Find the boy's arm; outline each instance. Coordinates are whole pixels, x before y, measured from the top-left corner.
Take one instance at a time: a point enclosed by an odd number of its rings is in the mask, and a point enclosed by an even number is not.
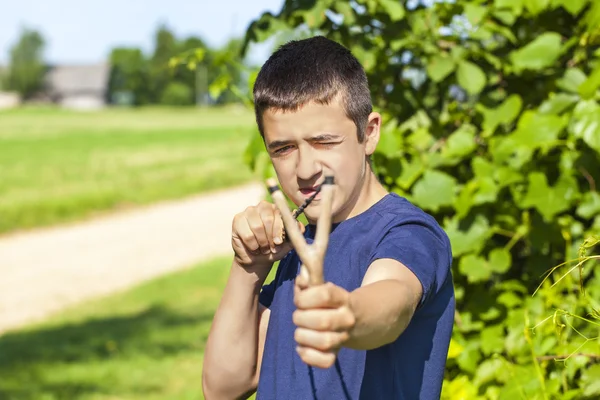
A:
[[[298,354],[308,364],[326,369],[332,365],[341,346],[357,349],[373,349],[392,342],[406,329],[418,305],[422,295],[422,287],[420,282],[412,272],[398,261],[390,259],[379,259],[372,263],[365,276],[361,287],[351,292],[330,283],[309,287],[302,277],[298,277],[296,283],[299,287],[296,293],[295,302],[297,309],[292,318],[297,327],[294,337],[299,345]]]
[[[451,261],[449,243],[440,231],[417,224],[400,227],[391,231],[377,249],[363,279],[361,287],[350,292],[331,283],[309,287],[307,280],[301,276],[296,279],[297,287],[295,301],[297,308],[293,318],[297,328],[295,334],[299,355],[308,364],[325,368],[333,365],[338,351],[342,346],[358,349],[373,349],[392,342],[405,330],[419,305],[446,279]]]
[[[282,241],[283,222],[275,206],[262,200],[257,206],[250,207],[235,216],[232,225],[232,246],[235,254],[230,273],[221,301],[215,314],[207,342],[205,353],[202,377],[204,394],[207,400],[244,398],[256,390],[270,311],[259,303],[259,296],[262,287],[274,263],[281,260],[292,248],[291,243]]]
[[[264,346],[270,311],[258,302],[259,291],[265,278],[245,269],[234,262],[231,268],[231,272],[220,303],[215,314],[207,342],[205,352],[202,378],[204,395],[207,400],[247,398],[256,390]]]

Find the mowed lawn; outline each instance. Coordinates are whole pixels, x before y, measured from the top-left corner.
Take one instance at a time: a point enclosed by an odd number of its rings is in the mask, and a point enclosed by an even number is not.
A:
[[[80,305],[42,324],[0,336],[0,399],[6,400],[137,399],[151,400],[160,399],[202,399],[201,380],[203,352],[213,315],[226,281],[230,258],[222,258],[151,281],[126,292]]]
[[[0,233],[79,219],[106,211],[190,195],[243,183],[254,178],[242,158],[246,145],[255,131],[252,111],[244,108],[182,109],[172,108],[112,109],[95,112],[77,112],[54,109],[25,108],[18,110],[0,112]]]

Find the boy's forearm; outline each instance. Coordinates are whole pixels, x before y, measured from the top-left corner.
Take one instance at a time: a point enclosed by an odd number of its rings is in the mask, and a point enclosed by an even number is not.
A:
[[[355,324],[350,334],[350,338],[344,343],[344,347],[367,350],[377,348],[392,342],[406,329],[414,313],[413,305],[415,296],[408,285],[397,280],[387,279],[364,286],[353,291],[350,295],[350,306],[355,316]]]
[[[215,314],[205,349],[203,372],[203,385],[207,398],[237,398],[250,389],[255,375],[257,366],[259,309],[258,296],[267,274],[263,272],[259,274],[246,270],[234,262],[220,303]]]

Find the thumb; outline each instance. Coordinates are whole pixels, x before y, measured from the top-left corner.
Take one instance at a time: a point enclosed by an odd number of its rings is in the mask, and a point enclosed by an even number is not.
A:
[[[295,282],[297,289],[302,290],[303,290],[309,287],[310,280],[309,277],[309,273],[307,267],[303,264],[302,263],[300,270],[300,272],[296,278]]]

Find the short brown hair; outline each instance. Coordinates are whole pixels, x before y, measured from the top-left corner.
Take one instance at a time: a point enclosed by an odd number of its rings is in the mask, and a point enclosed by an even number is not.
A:
[[[256,120],[260,133],[264,137],[262,118],[265,111],[271,108],[287,111],[293,111],[310,102],[328,104],[339,95],[347,116],[354,121],[357,128],[358,141],[363,143],[365,134],[365,130],[369,115],[372,111],[372,103],[366,75],[362,66],[348,49],[336,42],[321,36],[306,39],[290,41],[279,48],[263,65],[257,77],[253,90]]]

